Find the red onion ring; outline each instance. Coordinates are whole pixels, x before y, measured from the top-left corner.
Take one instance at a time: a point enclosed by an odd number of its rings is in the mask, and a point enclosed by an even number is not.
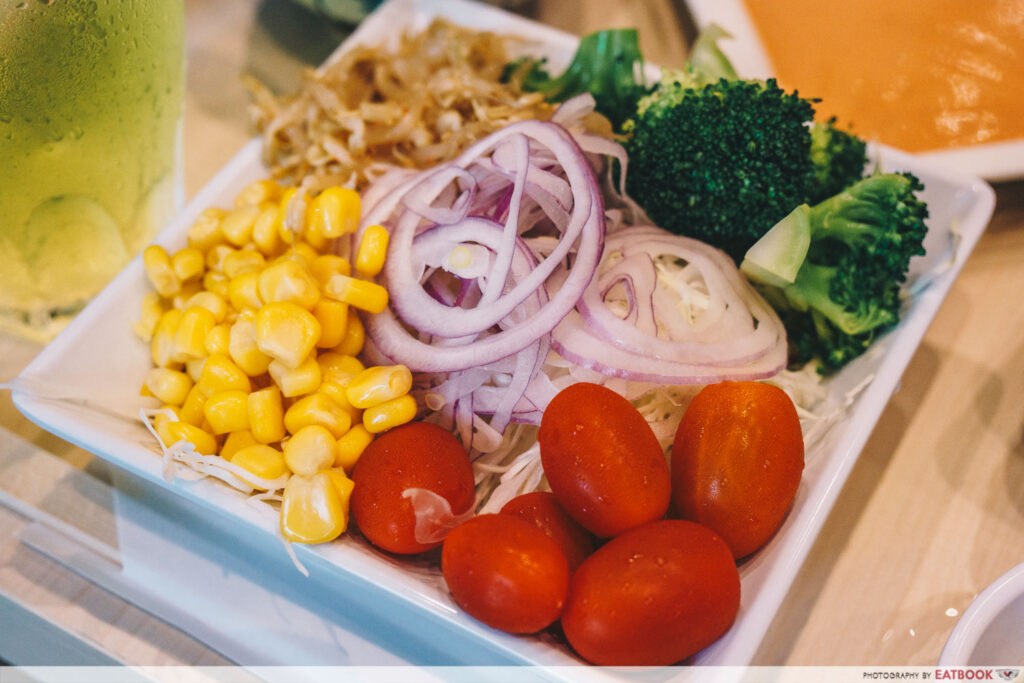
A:
[[[510,125],[473,145],[449,164],[420,173],[401,184],[367,211],[362,225],[381,224],[389,229],[391,237],[385,268],[380,278],[392,298],[388,310],[367,318],[366,331],[382,354],[419,372],[451,372],[485,365],[520,352],[550,332],[572,309],[590,280],[600,256],[604,230],[603,204],[599,184],[585,156],[570,133],[555,123],[525,120]],[[479,304],[472,308],[446,306],[423,283],[429,271],[416,244],[418,234],[441,229],[461,242],[483,245],[495,255]],[[527,273],[512,267],[525,221],[527,230],[541,223],[533,207],[541,207],[544,218],[558,234],[558,244]],[[572,264],[556,293],[514,326],[503,328],[498,325],[542,288],[571,257]],[[503,224],[484,216],[491,207],[480,203],[482,193],[494,200],[500,193],[479,191],[480,186],[497,178],[513,190]],[[455,345],[437,345],[433,339],[467,340]],[[437,219],[458,219],[442,225]]]
[[[635,381],[669,384],[702,384],[731,379],[760,379],[772,376],[786,365],[786,337],[781,321],[724,254],[706,244],[650,226],[626,227],[609,236],[598,274],[584,293],[575,312],[566,318],[553,332],[553,348],[569,361],[602,374]],[[706,312],[712,324],[678,322],[679,313],[670,309],[672,300],[657,283],[657,278],[643,277],[663,255],[686,263],[698,272],[705,285],[711,305]],[[609,308],[606,299],[615,283],[625,277],[631,277],[626,294],[628,310],[622,318]],[[650,312],[657,324],[654,330],[639,321]],[[636,268],[645,258],[650,267]]]

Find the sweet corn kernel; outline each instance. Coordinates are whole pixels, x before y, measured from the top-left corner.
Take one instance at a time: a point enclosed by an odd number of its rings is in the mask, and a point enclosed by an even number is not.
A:
[[[232,464],[239,466],[257,477],[268,480],[273,480],[288,474],[287,466],[282,452],[268,445],[256,443],[242,448],[235,452],[231,460]],[[250,485],[255,483],[249,480]]]
[[[293,260],[280,260],[269,266],[260,273],[258,281],[259,296],[264,303],[283,302],[292,302],[308,310],[313,308],[320,299],[320,289],[316,279],[305,265]]]
[[[344,384],[337,381],[325,378],[321,383],[317,391],[322,393],[330,398],[341,409],[349,415],[352,424],[356,424],[361,423],[362,417],[362,410],[352,406],[347,397],[345,390],[348,380],[342,380]]]
[[[235,207],[240,207],[254,205],[259,205],[265,202],[276,202],[281,197],[282,189],[274,180],[262,179],[250,183],[243,188],[236,196],[234,201]]]
[[[315,359],[311,356],[293,370],[289,368],[279,361],[272,361],[268,367],[268,372],[285,397],[294,397],[310,393],[316,390],[321,383],[322,378],[320,368]]]
[[[351,495],[354,488],[354,482],[349,478],[344,470],[340,468],[333,467],[324,471],[330,478],[340,499],[344,513],[348,516]]]
[[[366,369],[350,380],[346,388],[346,395],[352,405],[358,408],[365,409],[389,401],[409,392],[412,385],[412,375],[409,369],[403,364],[388,366],[374,366]]]
[[[253,226],[260,211],[259,205],[245,205],[229,211],[222,220],[220,227],[222,233],[229,243],[237,247],[241,247],[251,241]]]
[[[198,382],[201,376],[202,370],[205,364],[205,358],[195,358],[189,360],[185,363],[186,373],[193,382],[193,383]]]
[[[186,309],[193,306],[198,306],[207,310],[214,316],[215,323],[219,324],[223,322],[228,312],[228,305],[225,299],[214,293],[209,291],[200,291],[189,298],[186,303],[185,307]]]
[[[180,408],[166,405],[153,418],[153,426],[162,443],[168,445],[173,442],[170,439],[170,435],[167,431],[167,425],[172,422],[180,420]],[[175,417],[173,418],[166,413],[171,412]]]
[[[165,417],[162,422],[158,420],[163,416],[158,416],[154,420],[154,427],[161,444],[167,447],[171,445],[177,441],[176,434],[172,435],[168,428],[172,421]]]
[[[341,467],[347,472],[351,472],[360,456],[374,439],[374,434],[370,433],[363,424],[356,424],[337,441],[337,454],[334,463],[335,467]]]
[[[272,443],[282,440],[286,434],[283,417],[284,413],[281,390],[277,387],[272,386],[249,393],[247,400],[247,406],[250,430],[257,442],[264,443]]]
[[[282,533],[289,541],[311,544],[327,542],[335,539],[346,529],[348,520],[332,478],[326,472],[319,472],[310,477],[295,475],[289,478],[282,495],[280,524]]]
[[[322,253],[327,251],[331,239],[324,236],[315,230],[307,230],[302,234],[302,242],[309,245],[316,253]]]
[[[228,356],[221,354],[213,354],[208,357],[204,366],[203,372],[197,385],[201,387],[203,392],[209,397],[226,391],[235,390],[250,392],[252,388],[251,382],[245,374]]]
[[[308,268],[320,255],[309,243],[299,240],[295,241],[286,253],[290,260],[295,260]]]
[[[293,435],[305,427],[311,425],[319,425],[328,429],[335,439],[343,435],[351,427],[351,418],[348,413],[325,394],[317,391],[296,401],[285,412],[284,421],[287,431]]]
[[[388,291],[380,285],[370,281],[338,274],[331,277],[324,287],[324,293],[330,297],[371,313],[380,313],[388,306]]]
[[[231,461],[235,454],[241,449],[258,443],[255,439],[250,430],[240,430],[228,434],[220,449],[220,456],[226,460]]]
[[[228,352],[232,360],[250,377],[257,377],[267,372],[272,358],[261,351],[256,343],[254,335],[254,316],[245,314],[249,312],[248,308],[235,322],[230,329]]]
[[[252,232],[252,240],[257,249],[266,256],[272,256],[277,254],[283,245],[280,235],[280,213],[277,205],[269,205],[262,208],[253,225]]]
[[[366,368],[356,356],[340,353],[336,351],[327,351],[318,355],[317,361],[320,365],[324,378],[347,384],[348,380],[362,372]]]
[[[205,258],[203,252],[195,247],[186,247],[174,253],[171,259],[172,267],[179,280],[183,282],[193,279],[200,278],[205,270]]]
[[[229,278],[221,272],[215,271],[207,271],[203,276],[202,281],[202,285],[205,290],[215,294],[228,301],[229,295],[228,286]]]
[[[244,273],[253,272],[260,272],[266,266],[266,260],[262,253],[253,249],[241,249],[228,254],[226,254],[222,263],[222,271],[230,278],[235,278]]]
[[[220,227],[221,219],[228,213],[221,208],[210,207],[201,212],[197,219],[188,230],[188,245],[198,249],[204,253],[210,250],[214,246],[223,242],[224,237]]]
[[[187,303],[191,297],[203,290],[200,282],[194,280],[182,284],[178,292],[171,299],[171,303],[173,307],[182,310],[187,309]]]
[[[389,239],[389,234],[386,229],[379,225],[371,225],[366,228],[360,240],[355,265],[357,272],[364,277],[373,277],[380,273],[384,265]]]
[[[169,422],[164,429],[167,436],[164,445],[168,447],[179,441],[183,440],[191,443],[196,452],[205,455],[215,455],[218,450],[218,444],[214,435],[200,428],[183,421]]]
[[[417,410],[416,400],[410,395],[406,394],[366,409],[363,414],[363,424],[369,432],[377,434],[409,422],[415,417]]]
[[[320,348],[332,348],[338,345],[344,339],[348,317],[348,305],[331,299],[323,298],[313,307],[312,312],[321,326],[321,335],[316,345]]]
[[[321,332],[320,324],[311,312],[292,302],[282,301],[266,304],[256,313],[254,336],[257,345],[261,351],[289,368],[296,368],[309,357],[319,339]]]
[[[167,367],[174,363],[175,348],[175,334],[182,314],[180,310],[172,308],[163,314],[155,327],[150,343],[151,357],[154,364],[158,367]]]
[[[143,264],[148,279],[157,293],[164,297],[170,297],[179,292],[182,283],[174,271],[171,259],[163,247],[154,244],[147,247],[143,252]]]
[[[333,254],[323,254],[315,259],[310,265],[310,271],[322,287],[334,274],[351,275],[351,266],[349,262],[346,258]]]
[[[250,428],[247,407],[247,392],[238,390],[231,390],[213,395],[207,399],[203,407],[204,415],[209,423],[213,433],[218,435]]]
[[[226,323],[220,323],[213,328],[208,334],[204,341],[204,345],[207,355],[220,354],[229,354],[230,326]]]
[[[144,296],[140,308],[140,319],[133,324],[133,329],[136,335],[145,342],[150,342],[157,325],[165,310],[160,295],[154,291],[149,291]]]
[[[258,308],[245,307],[237,311],[234,323],[240,320],[255,324],[255,319]]]
[[[190,390],[184,402],[181,407],[180,415],[180,419],[185,422],[199,427],[206,420],[203,408],[208,397],[199,385],[195,384]]]
[[[240,311],[246,308],[258,309],[263,303],[260,297],[258,285],[260,272],[254,270],[239,275],[229,280],[228,287],[228,300],[233,308]]]
[[[164,403],[173,406],[181,406],[184,402],[189,391],[193,387],[193,382],[188,375],[182,372],[158,367],[150,370],[146,375],[145,386],[153,395]]]
[[[174,359],[181,363],[194,358],[202,358],[206,356],[205,341],[206,337],[217,324],[214,314],[205,308],[198,306],[192,306],[183,311],[175,332],[175,344]]]
[[[286,462],[290,470],[297,475],[311,476],[319,471],[332,467],[336,457],[337,446],[336,437],[326,428],[320,425],[311,424],[299,429],[284,445],[283,450]]]
[[[219,272],[223,272],[223,262],[227,255],[233,253],[238,250],[227,244],[218,244],[206,252],[206,266],[208,270]]]
[[[336,238],[347,233],[355,232],[358,227],[361,209],[361,201],[359,195],[352,189],[340,187],[332,187],[324,190],[311,201],[306,214],[306,227],[307,231],[317,232],[328,238]]]
[[[361,320],[355,310],[350,308],[348,314],[345,336],[340,344],[332,350],[336,352],[345,355],[356,356],[362,351],[365,340],[365,329]]]

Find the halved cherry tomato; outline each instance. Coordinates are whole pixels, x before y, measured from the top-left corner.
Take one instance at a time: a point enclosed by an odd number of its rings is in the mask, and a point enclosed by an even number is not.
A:
[[[377,547],[394,553],[409,554],[422,552],[441,545],[440,541],[432,543],[422,543],[416,540],[414,531],[416,522],[412,504],[402,493],[408,488],[423,488],[434,492],[448,501],[454,514],[465,513],[474,502],[475,492],[472,466],[466,451],[456,437],[439,426],[430,423],[414,422],[398,427],[376,437],[359,458],[352,472],[354,486],[350,502],[352,518],[364,536]]]
[[[544,412],[538,434],[543,468],[551,489],[567,512],[583,526],[598,536],[606,538],[662,517],[667,510],[670,498],[670,477],[666,459],[651,428],[634,406],[617,393],[600,385],[589,383],[577,383],[565,388],[552,399]]]
[[[732,554],[723,540],[706,527],[684,520],[658,520],[621,534],[594,552],[573,575],[561,622],[568,641],[578,654],[594,664],[610,666],[662,666],[679,662],[715,641],[732,625],[738,611],[740,596],[740,579]]]
[[[759,382],[724,382],[705,387],[694,398],[684,414],[675,436],[672,454],[672,496],[675,509],[682,517],[705,524],[723,537],[737,558],[745,557],[765,544],[782,522],[797,492],[804,465],[804,444],[798,416],[792,400],[779,387]]]
[[[551,492],[545,491],[535,491],[517,496],[504,505],[501,510],[501,514],[513,514],[531,522],[559,544],[565,554],[569,565],[570,573],[574,572],[587,556],[593,552],[593,539],[590,533],[570,517]]]
[[[494,628],[513,633],[533,633],[546,627],[557,619],[563,608],[569,581],[569,569],[564,553],[555,541],[530,522],[510,514],[485,514],[473,518],[453,529],[445,539],[442,552],[442,573],[455,602],[473,617]]]

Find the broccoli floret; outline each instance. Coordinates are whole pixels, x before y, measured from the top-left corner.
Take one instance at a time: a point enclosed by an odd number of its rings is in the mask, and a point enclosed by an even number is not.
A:
[[[542,93],[547,101],[561,102],[587,91],[594,96],[597,110],[608,118],[617,130],[635,112],[638,100],[650,90],[644,83],[642,74],[643,60],[636,29],[611,29],[595,32],[582,38],[570,64],[560,76],[552,77],[545,68],[546,59],[523,58],[507,65],[503,75],[505,81],[519,82],[524,91]]]
[[[814,170],[810,155],[813,102],[779,88],[775,80],[759,81],[739,80],[715,42],[726,33],[718,29],[701,34],[684,70],[666,71],[655,90],[639,102],[636,116],[623,127],[631,136],[625,143],[629,158],[625,188],[657,225],[676,233],[698,238],[720,248],[739,262],[748,248],[797,205],[805,201]]]
[[[673,232],[698,238],[720,248],[739,262],[746,250],[794,207],[804,201],[813,166],[809,154],[811,136],[808,124],[815,112],[810,102],[779,88],[773,79],[763,82],[724,79],[698,88],[687,85],[693,79],[687,73],[670,75],[640,104],[637,116],[625,126],[632,135],[625,144],[629,158],[626,189],[656,224]]]
[[[779,313],[787,331],[791,362],[800,363],[819,357],[823,372],[834,372],[867,349],[873,339],[899,322],[902,286],[912,257],[923,254],[928,208],[915,193],[924,188],[918,179],[910,173],[875,173],[812,207],[803,203],[773,227],[747,252],[740,268]]]
[[[839,129],[836,123],[837,119],[833,117],[827,121],[817,123],[812,127],[810,154],[814,169],[806,200],[810,204],[815,204],[838,193],[863,177],[867,162],[866,143],[853,133]]]

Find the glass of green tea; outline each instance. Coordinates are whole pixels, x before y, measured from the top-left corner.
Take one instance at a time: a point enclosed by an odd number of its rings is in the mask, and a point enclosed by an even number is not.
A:
[[[183,193],[180,148],[184,84],[184,0],[0,0],[0,327],[47,341],[149,242],[181,203]]]

